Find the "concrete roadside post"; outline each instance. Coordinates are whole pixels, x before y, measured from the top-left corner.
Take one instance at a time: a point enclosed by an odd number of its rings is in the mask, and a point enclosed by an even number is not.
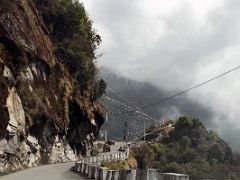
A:
[[[81,163],[79,162],[75,162],[74,170],[77,172],[80,172],[80,167]]]
[[[97,171],[95,173],[96,178],[95,179],[99,180],[100,178],[100,167],[97,167]]]
[[[85,163],[82,163],[80,171],[81,174],[85,173],[84,172]]]
[[[94,179],[95,177],[95,173],[97,165],[96,167],[96,165],[92,165],[92,169],[91,178]]]
[[[96,180],[100,179],[99,178],[99,169],[101,169],[97,166],[94,166],[93,174],[93,178]]]
[[[87,176],[88,178],[92,178],[93,172],[93,168],[95,168],[91,165],[89,165],[88,168],[88,175]]]
[[[84,163],[80,162],[78,166],[77,172],[80,173],[81,172],[82,164]]]
[[[108,171],[107,175],[106,180],[112,180],[112,174],[113,170],[108,170]]]
[[[77,171],[78,162],[75,162],[74,170]]]
[[[106,180],[106,179],[108,172],[108,168],[100,167],[100,172],[99,179],[97,180]]]
[[[138,180],[148,180],[148,171],[147,170],[143,170],[137,169],[137,173],[136,178]]]
[[[119,170],[113,170],[112,173],[112,179],[110,180],[119,180],[120,172]]]
[[[84,163],[84,173],[83,171],[84,176],[87,176],[88,174],[88,167],[89,167],[88,163]]]
[[[136,180],[136,170],[120,170],[120,176],[119,180]]]
[[[164,177],[164,180],[189,180],[189,175],[183,174],[169,173],[162,173]]]
[[[163,177],[164,176],[160,176],[162,175],[155,169],[148,169],[147,172],[148,180],[164,180]]]

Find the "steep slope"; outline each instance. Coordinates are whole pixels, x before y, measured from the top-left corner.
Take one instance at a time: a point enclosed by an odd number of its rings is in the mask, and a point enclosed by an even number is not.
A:
[[[159,169],[159,171],[173,173],[183,173],[190,174],[192,179],[217,179],[221,180],[226,179],[239,179],[240,175],[239,171],[240,165],[239,153],[234,153],[229,145],[216,134],[212,131],[208,131],[198,119],[184,116],[186,117],[180,117],[175,123],[174,129],[170,132],[168,136],[164,136],[158,143],[151,143],[144,145],[139,149],[139,148],[134,149],[134,153],[137,158],[141,168],[151,167]]]
[[[87,155],[91,149],[92,143],[97,136],[100,128],[104,121],[103,115],[104,109],[98,101],[99,94],[97,88],[99,83],[95,78],[97,70],[94,63],[94,51],[96,47],[97,40],[84,38],[82,34],[73,38],[78,40],[78,42],[72,42],[73,45],[80,43],[82,48],[75,50],[71,47],[60,46],[61,52],[58,50],[60,39],[58,39],[49,31],[50,25],[45,18],[47,17],[51,20],[54,16],[47,15],[43,16],[41,3],[43,3],[48,7],[53,7],[57,10],[62,10],[58,8],[73,8],[72,12],[78,14],[79,10],[85,13],[75,17],[80,20],[80,16],[86,20],[79,26],[69,26],[69,28],[80,29],[90,22],[86,14],[83,6],[77,2],[69,0],[64,1],[69,6],[57,6],[57,4],[47,4],[43,1],[21,0],[0,0],[0,108],[0,173],[6,172],[28,167],[35,166],[42,163],[53,163],[75,159],[72,150],[78,154]],[[81,59],[75,56],[70,56],[64,52],[71,50],[74,52],[78,52],[86,55]],[[84,30],[95,37],[96,36],[90,25]],[[63,23],[73,20],[63,13]],[[58,23],[58,28],[55,24],[50,26],[56,30],[62,27]],[[68,66],[73,66],[79,69],[75,71]],[[84,66],[77,65],[80,62],[85,62]],[[59,2],[63,3],[63,1],[48,1],[51,2]],[[65,40],[63,35],[61,41]]]
[[[160,100],[167,97],[171,96],[175,92],[167,92],[156,87],[148,83],[140,82],[124,78],[116,74],[110,70],[104,68],[101,77],[105,80],[107,84],[114,92],[108,89],[107,90],[106,96],[115,99],[132,107],[132,105],[140,107],[147,105]],[[195,117],[199,117],[205,124],[210,125],[210,121],[209,121],[212,117],[211,111],[208,107],[204,107],[196,102],[189,99],[185,96],[178,97],[168,102],[153,106],[143,110],[148,114],[155,118],[158,122],[165,118],[169,118],[174,119],[180,115],[187,115]],[[109,133],[109,137],[114,138],[123,137],[125,125],[124,122],[127,121],[129,126],[130,136],[135,137],[137,132],[138,134],[143,132],[143,122],[146,121],[146,127],[156,123],[153,119],[146,119],[138,114],[129,113],[124,106],[110,101],[105,98],[102,98],[104,104],[110,111],[115,113],[117,115],[109,114],[109,121],[103,125],[102,129],[107,129]],[[120,116],[119,119],[116,115]]]

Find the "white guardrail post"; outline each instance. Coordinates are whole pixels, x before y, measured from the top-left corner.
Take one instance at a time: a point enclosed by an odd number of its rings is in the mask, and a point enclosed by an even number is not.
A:
[[[120,161],[125,160],[129,157],[129,150],[125,151],[127,152],[118,152],[110,154],[99,155],[94,157],[86,158],[85,158],[78,162],[75,162],[75,165],[74,170],[79,173],[83,174],[86,177],[90,179],[101,180],[189,180],[189,175],[172,173],[159,173],[158,170],[154,169],[140,170],[139,169],[135,170],[109,170],[108,168],[100,167],[99,166],[102,161],[112,162],[116,162]]]

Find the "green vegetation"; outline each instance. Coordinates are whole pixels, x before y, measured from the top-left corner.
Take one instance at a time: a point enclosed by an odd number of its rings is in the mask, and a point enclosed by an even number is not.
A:
[[[0,56],[2,54],[5,48],[4,44],[0,43]]]
[[[169,137],[164,138],[160,143],[151,143],[144,145],[139,149],[134,147],[133,151],[138,161],[139,167],[143,169],[149,167],[157,168],[162,172],[167,172],[186,173],[191,175],[191,179],[211,178],[216,179],[229,179],[231,176],[231,179],[240,179],[240,155],[237,153],[233,153],[231,149],[225,141],[218,137],[218,135],[211,131],[207,131],[201,122],[197,119],[189,117],[180,117],[175,125],[175,129],[171,132],[170,131]]]
[[[93,99],[95,100],[101,97],[106,91],[107,86],[106,82],[102,79],[99,81],[98,81],[94,88],[95,88],[94,91]]]
[[[0,43],[0,59],[4,59],[5,49],[5,48],[4,44]]]
[[[98,72],[95,65],[95,51],[101,42],[101,38],[92,27],[92,21],[88,17],[85,10],[83,5],[79,1],[73,0],[33,0],[35,1],[47,27],[50,33],[52,39],[55,45],[55,50],[57,55],[62,62],[66,66],[68,70],[74,78],[77,86],[83,90],[87,89],[91,86],[92,87],[98,86],[95,78]]]
[[[152,148],[151,150],[151,147],[146,144],[143,144],[140,148],[136,147],[138,148],[133,148],[132,150],[134,155],[137,160],[138,164],[138,168],[143,169],[145,169],[149,167],[152,167],[152,163],[154,160],[154,152]]]

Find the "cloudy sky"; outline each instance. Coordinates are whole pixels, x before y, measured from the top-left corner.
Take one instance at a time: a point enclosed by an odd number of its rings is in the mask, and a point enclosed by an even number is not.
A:
[[[240,25],[239,21],[240,13],[240,0],[234,0],[146,0],[83,0],[89,15],[94,22],[94,26],[102,37],[103,42],[99,52],[105,54],[98,62],[99,66],[103,66],[111,69],[123,76],[137,81],[148,82],[164,90],[171,92],[176,92],[179,90],[183,90],[209,79],[230,69],[240,65]],[[195,90],[188,94],[189,98],[212,110],[214,116],[211,121],[219,133],[234,145],[240,147],[240,142],[237,136],[240,131],[240,96],[239,92],[240,88],[240,70],[232,73],[207,85]]]

